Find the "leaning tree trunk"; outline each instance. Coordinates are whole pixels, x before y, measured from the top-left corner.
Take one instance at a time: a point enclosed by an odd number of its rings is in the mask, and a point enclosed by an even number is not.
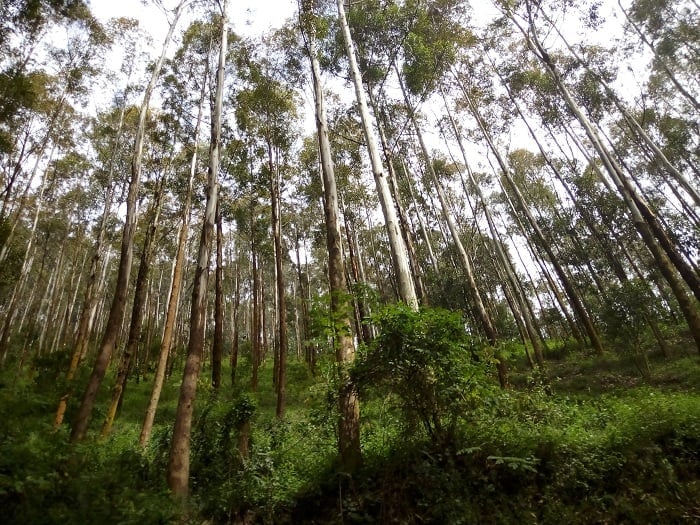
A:
[[[574,58],[600,83],[624,118],[633,132],[656,156],[653,160],[660,163],[692,199],[696,207],[700,206],[700,193],[669,160],[661,149],[624,105],[613,88],[597,72],[593,70],[571,45],[556,25],[544,12],[540,11],[544,18],[556,32]],[[689,94],[678,83],[674,82],[679,91],[685,95]],[[696,110],[700,110],[700,106],[696,100],[691,98]],[[674,80],[673,75],[669,76]]]
[[[17,282],[14,288],[8,307],[5,311],[5,319],[2,328],[2,333],[0,336],[0,367],[4,366],[5,360],[9,350],[10,334],[12,329],[12,325],[23,291],[24,285],[26,284],[33,261],[33,257],[32,248],[34,243],[37,224],[44,202],[43,196],[46,185],[46,172],[44,172],[31,228],[29,234],[29,239],[25,249],[25,253]]]
[[[390,149],[386,137],[383,124],[379,117],[377,120],[377,128],[381,146],[388,169],[387,175],[392,196],[398,216],[399,224],[406,247],[408,259],[411,271],[415,281],[415,285],[418,298],[423,305],[427,304],[427,296],[416,254],[413,240],[413,236],[405,209],[399,191],[396,174]],[[376,115],[378,111],[377,107],[372,98],[372,94],[370,89],[370,102]]]
[[[193,286],[190,325],[190,336],[184,373],[176,414],[170,451],[167,476],[169,488],[176,497],[184,499],[188,497],[189,487],[190,453],[190,438],[193,410],[204,342],[210,250],[214,229],[218,196],[218,175],[220,156],[222,121],[223,91],[227,45],[227,0],[222,0],[221,35],[214,106],[212,116],[207,195],[205,213],[200,240],[198,257]]]
[[[697,302],[688,295],[683,280],[700,301],[700,278],[685,262],[659,224],[658,220],[644,199],[636,191],[619,165],[602,143],[593,126],[585,116],[562,80],[551,58],[543,48],[536,34],[529,3],[527,3],[530,26],[532,30],[529,34],[520,28],[528,36],[528,42],[532,51],[545,66],[554,80],[568,108],[580,123],[613,182],[625,201],[635,226],[676,298],[700,353],[700,313]]]
[[[199,141],[207,81],[209,68],[207,63],[205,76],[200,93],[200,100],[193,138],[193,151],[190,166],[187,189],[183,206],[176,254],[172,274],[170,291],[158,361],[154,377],[151,395],[145,414],[139,439],[140,446],[145,448],[149,441],[166,373],[168,358],[172,344],[183,280],[183,270],[189,232],[193,185],[197,167],[197,146]]]
[[[459,84],[469,107],[490,149],[495,156],[503,176],[520,206],[534,234],[540,242],[541,247],[545,250],[564,288],[569,299],[593,346],[597,353],[603,354],[603,347],[599,335],[587,310],[578,292],[575,288],[545,237],[515,182],[502,156],[496,147],[486,126],[479,112],[464,86],[460,82]]]
[[[460,133],[450,111],[445,95],[441,87],[441,91],[448,117],[465,165],[469,179],[476,193],[485,215],[491,236],[496,247],[497,254],[511,288],[513,296],[514,318],[518,319],[518,311],[524,324],[526,335],[532,344],[537,364],[540,368],[544,368],[543,348],[534,318],[530,315],[531,309],[528,299],[525,295],[520,282],[517,278],[511,261],[503,248],[501,236],[497,229],[489,207],[487,206],[485,197],[469,166],[467,156]]]
[[[134,237],[136,232],[138,209],[138,197],[142,167],[143,149],[145,140],[146,124],[150,98],[155,88],[165,57],[166,52],[186,0],[181,0],[175,9],[173,18],[164,41],[160,57],[152,71],[149,83],[146,88],[140,110],[138,125],[135,138],[133,155],[131,163],[131,177],[129,181],[125,221],[122,234],[122,242],[115,290],[104,335],[75,421],[73,425],[70,438],[71,442],[81,441],[86,433],[98,390],[103,380],[120,332],[126,306],[133,251]]]
[[[564,83],[555,65],[537,37],[529,0],[526,4],[528,11],[528,21],[531,31],[525,30],[514,17],[510,17],[524,35],[531,50],[547,69],[552,77],[568,108],[581,125],[594,148],[607,172],[626,204],[638,233],[651,253],[658,267],[674,294],[688,325],[700,354],[700,313],[697,302],[688,295],[684,282],[700,301],[700,278],[685,262],[661,227],[656,217],[643,197],[637,193],[634,187],[617,162],[603,144],[593,126],[583,113]]]
[[[476,310],[476,315],[489,343],[497,350],[498,339],[494,325],[485,305],[475,277],[474,270],[470,259],[462,242],[459,231],[449,208],[442,183],[438,178],[433,167],[432,162],[413,108],[410,103],[404,84],[397,67],[394,64],[412,125],[416,133],[427,171],[433,183],[441,208],[443,217],[447,225],[459,256],[459,261],[466,280],[467,288]],[[506,388],[508,384],[508,376],[507,365],[503,355],[498,355],[498,374],[501,387]]]
[[[356,97],[359,108],[364,133],[367,143],[373,173],[388,235],[394,269],[398,285],[399,297],[413,309],[419,308],[413,278],[411,274],[405,244],[401,235],[399,224],[384,168],[382,164],[363,87],[362,80],[355,54],[354,45],[345,13],[344,0],[337,0],[338,18],[342,32],[351,75],[354,84]]]
[[[103,254],[103,246],[115,191],[114,174],[114,167],[116,155],[120,144],[126,108],[126,102],[121,105],[114,143],[110,156],[107,180],[107,190],[100,225],[95,241],[90,266],[89,275],[84,294],[72,356],[66,376],[66,381],[69,387],[59,401],[54,420],[54,428],[58,428],[62,424],[67,406],[67,402],[73,391],[71,384],[78,369],[81,359],[85,355],[90,338],[95,312],[97,295],[99,288],[98,274]]]
[[[682,96],[686,98],[691,104],[695,108],[696,112],[700,112],[700,103],[677,79],[663,58],[658,54],[656,49],[652,42],[650,42],[642,30],[632,19],[627,10],[623,7],[622,2],[619,0],[617,2],[620,9],[624,15],[627,21],[643,42],[653,54],[656,61],[661,67],[664,72]]]
[[[613,235],[613,239],[608,238],[601,230],[591,216],[588,209],[577,199],[557,165],[550,159],[534,130],[516,100],[505,79],[497,72],[502,84],[522,121],[526,126],[530,135],[534,141],[550,169],[569,197],[575,208],[593,237],[602,248],[602,252],[612,271],[620,283],[626,283],[629,279],[620,261],[616,256],[618,249],[625,250],[625,246],[620,239]],[[657,323],[653,316],[643,313],[644,318],[649,325],[656,340],[665,357],[670,356],[670,350],[666,341],[662,335]],[[562,152],[561,146],[556,142]],[[614,246],[616,241],[619,246]]]
[[[154,242],[157,232],[162,201],[162,195],[165,178],[164,173],[155,194],[154,193],[151,214],[151,221],[148,227],[144,241],[135,288],[129,332],[126,346],[120,360],[117,376],[113,387],[111,400],[101,432],[101,438],[106,438],[110,434],[122,396],[131,367],[133,357],[138,348],[142,330],[144,311],[147,296],[150,267],[154,249]]]

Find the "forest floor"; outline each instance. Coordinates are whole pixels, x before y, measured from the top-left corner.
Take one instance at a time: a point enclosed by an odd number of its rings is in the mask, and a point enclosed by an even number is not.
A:
[[[533,374],[521,356],[511,360],[512,389],[503,392],[495,388],[464,418],[448,441],[434,442],[417,426],[403,421],[389,398],[363,400],[362,442],[364,463],[356,473],[343,473],[336,464],[331,368],[320,366],[314,377],[302,362],[291,361],[288,374],[288,409],[284,422],[275,418],[270,366],[263,369],[258,392],[249,395],[248,363],[242,362],[239,388],[212,392],[205,367],[200,383],[192,439],[191,503],[185,512],[171,501],[165,482],[169,440],[180,380],[174,377],[166,384],[149,448],[142,452],[136,444],[150,389],[150,375],[130,382],[114,432],[107,440],[97,440],[112,377],[106,379],[87,440],[69,446],[67,424],[55,432],[51,425],[57,400],[66,388],[60,377],[65,355],[36,361],[30,374],[17,372],[11,363],[0,375],[0,523],[43,523],[281,523],[433,523],[437,524],[482,523],[700,523],[700,359],[679,343],[670,359],[650,354],[651,377],[643,381],[633,358],[609,354],[597,356],[580,351],[550,353],[547,363],[547,383]],[[249,458],[243,460],[237,450],[237,421],[244,406],[255,406]],[[72,399],[65,421],[71,421],[77,402]],[[78,393],[86,380],[85,375],[76,383]]]

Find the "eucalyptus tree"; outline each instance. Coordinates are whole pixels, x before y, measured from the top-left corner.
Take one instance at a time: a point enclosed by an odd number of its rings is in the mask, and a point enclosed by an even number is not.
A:
[[[459,255],[459,261],[465,276],[470,294],[473,300],[479,321],[485,334],[491,345],[495,345],[497,341],[497,335],[490,316],[487,311],[480,291],[476,281],[473,265],[461,240],[460,233],[454,220],[446,198],[445,191],[442,183],[437,176],[434,169],[433,161],[429,152],[412,106],[403,80],[399,73],[399,80],[403,95],[408,108],[409,118],[417,136],[424,164],[439,201],[441,207],[443,218],[447,224],[454,243]],[[505,375],[501,379],[504,386],[507,382]]]
[[[324,195],[323,199],[326,230],[326,241],[328,253],[328,271],[330,294],[330,307],[336,359],[338,365],[339,385],[338,397],[339,407],[339,422],[338,437],[340,457],[343,467],[352,471],[358,467],[361,461],[359,403],[357,388],[352,383],[345,368],[354,360],[355,350],[352,337],[347,283],[343,266],[342,239],[339,216],[338,194],[335,177],[321,75],[321,71],[317,54],[317,40],[318,22],[314,15],[312,0],[301,0],[299,8],[300,27],[305,38],[306,51],[311,65],[311,76],[314,98],[314,107]]]
[[[58,323],[50,321],[56,317],[57,304],[63,289],[63,282],[66,276],[65,267],[70,265],[75,254],[66,251],[69,239],[80,236],[81,226],[75,227],[79,216],[84,219],[90,206],[79,208],[77,202],[84,198],[84,194],[72,186],[73,177],[86,176],[90,170],[88,159],[75,151],[70,151],[51,162],[42,178],[42,183],[29,208],[32,214],[26,233],[26,252],[19,276],[5,311],[0,340],[1,355],[3,360],[7,357],[13,334],[22,335],[22,354],[19,358],[20,368],[23,363],[27,348],[31,346],[35,356],[42,356],[47,333],[53,335]],[[28,326],[23,325],[28,319]]]
[[[270,57],[258,56],[253,50],[246,58],[246,65],[239,71],[246,85],[236,96],[236,115],[238,127],[243,134],[247,135],[260,163],[255,169],[259,169],[261,178],[267,181],[270,203],[271,225],[274,253],[277,314],[277,327],[276,332],[279,350],[276,354],[275,374],[277,390],[277,416],[281,419],[284,415],[285,397],[285,378],[286,358],[288,351],[288,338],[286,292],[284,264],[286,253],[284,249],[281,228],[282,179],[289,163],[289,152],[295,132],[296,108],[294,91],[280,81],[276,66]]]
[[[127,114],[131,78],[136,64],[137,56],[136,47],[139,41],[138,23],[132,19],[117,19],[110,23],[108,30],[113,40],[124,46],[124,58],[120,69],[125,78],[125,85],[121,92],[114,95],[115,109],[99,115],[90,134],[98,155],[96,159],[103,167],[95,171],[94,178],[103,189],[103,210],[97,226],[77,327],[71,360],[66,375],[66,380],[69,384],[73,379],[79,366],[86,354],[96,314],[97,300],[101,293],[100,266],[105,264],[103,259],[108,223],[111,216],[114,198],[119,185],[114,174],[126,167],[120,164],[125,154],[125,122],[128,118]],[[54,420],[54,427],[61,426],[70,393],[66,392],[60,399]]]
[[[397,214],[393,204],[385,168],[382,163],[374,128],[374,123],[368,109],[365,92],[359,67],[357,61],[355,46],[347,19],[343,0],[337,0],[338,21],[343,39],[346,56],[350,73],[355,89],[355,93],[376,186],[381,205],[391,249],[392,261],[395,271],[401,300],[413,308],[418,308],[418,303],[414,282],[410,270],[405,243],[400,232]]]
[[[160,117],[159,128],[155,132],[156,137],[152,142],[151,155],[154,161],[160,168],[153,181],[148,185],[153,194],[149,208],[146,214],[147,218],[137,277],[134,286],[134,293],[131,316],[126,345],[120,357],[117,374],[112,390],[111,400],[101,432],[101,437],[105,438],[110,434],[116,415],[117,409],[121,402],[127,379],[132,367],[132,363],[138,350],[139,343],[142,338],[142,329],[148,295],[148,281],[156,246],[157,234],[160,227],[160,217],[164,199],[164,188],[166,181],[170,178],[173,167],[174,149],[174,138],[171,131],[173,124],[166,114]]]
[[[475,193],[477,200],[477,207],[482,207],[487,223],[489,232],[495,244],[497,254],[506,277],[514,296],[514,301],[520,309],[517,313],[514,308],[513,314],[516,320],[521,317],[525,326],[527,337],[533,345],[536,361],[539,366],[543,366],[543,347],[540,334],[535,321],[530,302],[520,281],[517,277],[512,260],[508,256],[491,210],[484,193],[470,166],[468,157],[461,134],[449,108],[444,91],[441,86],[441,92],[454,138],[458,145],[470,184],[469,188],[465,188],[465,194],[469,193],[468,189]]]
[[[311,282],[309,258],[311,246],[317,236],[318,218],[323,212],[319,172],[318,145],[314,137],[304,137],[298,154],[296,166],[294,171],[296,176],[292,186],[294,190],[290,198],[290,217],[294,255],[293,266],[296,271],[295,294],[295,315],[298,322],[298,352],[302,354],[311,371],[315,374],[315,362],[316,354],[314,346],[311,342],[311,320],[310,316],[311,300]]]
[[[8,2],[0,2],[0,66],[0,157],[24,148],[17,139],[19,132],[29,115],[42,104],[42,99],[46,92],[46,81],[49,74],[41,69],[41,60],[37,58],[45,48],[48,35],[63,28],[89,35],[96,35],[103,32],[101,26],[92,15],[87,3],[81,0],[17,0]]]
[[[613,75],[600,63],[610,59],[609,54],[601,51],[598,46],[573,46],[565,36],[554,21],[548,16],[544,10],[540,10],[539,14],[555,32],[560,40],[576,62],[582,65],[585,72],[581,83],[582,96],[589,100],[587,111],[591,112],[590,106],[601,105],[605,102],[611,103],[622,115],[621,123],[624,131],[628,131],[643,146],[642,153],[649,153],[651,160],[660,166],[667,177],[675,180],[693,201],[696,207],[700,207],[700,194],[680,170],[668,158],[656,142],[644,128],[636,116],[627,108],[625,103],[610,84],[610,79]]]
[[[697,15],[690,4],[677,0],[658,2],[646,0],[634,0],[627,8],[618,0],[617,3],[624,16],[629,30],[636,35],[643,44],[652,54],[649,86],[656,89],[649,89],[649,94],[655,98],[659,95],[668,94],[672,100],[677,92],[696,112],[700,111],[700,104],[695,93],[700,86],[697,79],[700,72],[700,63],[697,58],[700,47],[700,38],[695,27],[697,21],[692,18]],[[663,85],[666,78],[671,84],[671,89]]]
[[[70,440],[74,442],[82,440],[85,436],[99,387],[103,380],[116,343],[123,319],[129,287],[134,238],[137,224],[138,194],[140,186],[146,123],[150,100],[156,85],[169,44],[180,16],[188,0],[180,0],[173,12],[172,18],[169,22],[169,28],[162,47],[161,54],[151,72],[151,76],[142,100],[131,162],[131,177],[129,181],[126,202],[126,212],[122,234],[122,242],[116,287],[109,313],[109,317],[89,381],[86,387],[77,416],[72,428]]]
[[[24,206],[39,174],[52,157],[73,140],[69,136],[78,130],[73,124],[77,112],[76,107],[84,103],[89,83],[101,70],[94,52],[105,51],[109,43],[109,39],[101,25],[96,24],[87,31],[76,28],[67,29],[67,41],[64,46],[54,46],[47,49],[55,72],[43,71],[35,73],[41,77],[41,91],[32,96],[36,98],[33,109],[22,113],[23,132],[16,133],[19,142],[6,153],[2,178],[4,183],[0,220],[8,220],[10,231],[0,248],[0,264],[7,254],[7,248],[24,213]]]
[[[178,188],[178,197],[182,199],[175,256],[173,262],[170,287],[162,335],[150,399],[145,414],[139,439],[140,446],[145,447],[148,443],[165,377],[168,360],[173,344],[174,331],[183,283],[186,247],[190,227],[194,180],[197,173],[201,133],[213,51],[216,40],[216,24],[204,24],[200,22],[193,22],[184,33],[182,44],[168,64],[169,72],[166,76],[164,99],[164,106],[176,117],[173,127],[187,148],[184,152],[189,158],[186,174]],[[194,122],[189,122],[187,115],[192,112],[193,107],[197,107]]]
[[[568,109],[580,125],[601,162],[605,173],[613,183],[624,200],[637,230],[654,259],[659,269],[671,288],[700,351],[700,313],[697,304],[688,294],[688,288],[700,300],[700,278],[686,261],[650,206],[648,201],[639,190],[614,153],[606,146],[600,129],[587,117],[564,80],[558,64],[545,48],[536,22],[542,9],[540,5],[527,0],[524,3],[525,13],[517,14],[508,8],[504,9],[506,15],[524,36],[529,49],[545,68]]]
[[[4,223],[3,245],[0,249],[0,263],[8,256],[10,246],[14,247],[16,257],[21,258],[21,265],[11,294],[4,308],[4,320],[0,337],[0,355],[3,362],[7,355],[9,335],[18,310],[19,301],[23,300],[23,296],[34,261],[37,226],[50,194],[47,190],[55,187],[64,176],[56,170],[56,162],[60,162],[64,157],[69,159],[79,157],[71,152],[77,143],[75,122],[82,121],[68,98],[78,96],[86,90],[83,81],[90,75],[80,67],[87,67],[89,61],[84,53],[83,41],[72,43],[78,57],[62,63],[59,74],[50,83],[56,88],[56,92],[46,96],[43,102],[47,111],[45,124],[48,128],[41,130],[35,144],[36,148],[33,152],[32,166],[20,195],[12,195],[11,186],[7,187],[7,198],[14,197],[15,204],[11,209],[10,220]],[[62,76],[69,74],[73,67],[78,68],[77,78],[71,87],[61,87]],[[20,230],[24,231],[24,246],[20,247],[14,243],[14,237]],[[39,184],[34,183],[39,176]],[[79,76],[85,73],[85,78]]]
[[[336,180],[339,204],[347,243],[341,245],[345,252],[349,272],[346,276],[348,287],[353,293],[355,316],[355,333],[364,342],[368,344],[372,337],[372,327],[366,322],[371,313],[370,296],[374,290],[396,290],[394,294],[384,293],[384,298],[389,302],[399,296],[390,260],[386,260],[387,264],[385,268],[380,268],[377,262],[384,259],[387,252],[377,253],[375,239],[379,232],[372,226],[371,215],[379,206],[377,197],[363,176],[362,162],[363,156],[363,130],[352,109],[329,98],[324,97],[334,176]],[[324,190],[323,185],[317,185],[318,199]],[[320,168],[318,155],[314,154],[313,162]],[[363,246],[369,247],[365,252]],[[316,168],[313,173],[319,173]]]
[[[175,496],[185,499],[189,493],[190,437],[194,402],[203,351],[206,313],[207,309],[207,293],[209,273],[209,261],[216,214],[218,195],[218,175],[220,162],[223,101],[228,34],[228,1],[224,0],[218,4],[220,19],[219,54],[212,114],[206,201],[193,287],[190,320],[190,330],[185,367],[175,419],[167,472],[168,486]]]

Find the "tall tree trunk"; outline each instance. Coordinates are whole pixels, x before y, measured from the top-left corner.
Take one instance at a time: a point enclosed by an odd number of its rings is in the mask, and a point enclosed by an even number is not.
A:
[[[444,93],[441,86],[441,91],[448,117],[461,153],[470,182],[475,191],[485,215],[490,233],[496,248],[497,255],[513,294],[513,303],[517,310],[513,310],[514,317],[522,319],[528,339],[532,343],[537,365],[544,368],[543,348],[534,318],[530,315],[531,307],[518,279],[510,259],[505,252],[501,236],[497,229],[489,207],[487,206],[485,197],[469,166],[468,159],[462,140],[461,135],[453,118]]]
[[[211,136],[209,156],[208,184],[205,213],[200,240],[198,257],[193,286],[190,325],[190,336],[185,367],[176,414],[170,451],[167,476],[169,488],[175,496],[183,499],[187,498],[189,490],[190,440],[191,425],[198,378],[204,345],[205,322],[207,307],[208,270],[212,237],[214,233],[218,195],[218,177],[221,141],[223,94],[228,32],[227,23],[228,0],[221,0],[221,32],[215,96],[211,127]]]
[[[700,102],[690,93],[686,89],[677,79],[666,63],[666,61],[659,56],[653,44],[648,39],[644,33],[629,15],[627,10],[622,6],[622,2],[619,0],[617,2],[619,7],[629,24],[639,36],[642,41],[649,49],[653,54],[655,59],[665,73],[682,96],[686,98],[691,104],[695,108],[696,112],[700,112]],[[696,3],[696,8],[698,7]]]
[[[354,230],[351,228],[347,213],[343,213],[343,216],[348,247],[349,263],[347,260],[352,278],[356,284],[364,284],[360,269],[361,265],[357,248]],[[353,301],[354,303],[356,315],[356,333],[361,342],[368,344],[371,339],[370,326],[364,321],[368,318],[368,313],[364,298],[358,294],[364,293],[364,289],[358,289]],[[342,201],[340,204],[342,208]]]
[[[10,336],[13,321],[18,307],[18,303],[23,293],[23,288],[27,281],[34,259],[32,250],[34,242],[38,220],[44,205],[44,193],[46,186],[47,174],[45,171],[43,174],[35,211],[23,260],[18,279],[13,291],[8,307],[5,312],[5,319],[2,328],[2,333],[0,336],[0,367],[3,367],[8,353]]]
[[[116,379],[112,391],[111,400],[101,432],[101,438],[106,438],[111,432],[112,427],[131,367],[133,357],[138,348],[142,330],[144,311],[148,288],[148,281],[156,234],[159,224],[159,219],[162,201],[162,194],[166,175],[164,173],[154,195],[150,213],[151,219],[147,229],[144,241],[135,288],[129,332],[126,346],[121,356]]]
[[[280,202],[280,171],[273,161],[272,145],[268,143],[271,207],[271,217],[274,246],[276,287],[277,321],[277,328],[278,338],[277,353],[278,357],[277,361],[276,388],[277,392],[276,415],[278,419],[283,419],[285,414],[286,374],[286,359],[288,351],[288,338],[284,270],[283,265],[284,253],[282,244]]]
[[[115,292],[111,305],[107,324],[86,390],[72,428],[70,439],[72,443],[82,440],[86,433],[98,390],[103,380],[120,332],[126,306],[133,253],[133,246],[137,223],[138,209],[138,197],[142,167],[143,149],[145,140],[146,124],[150,99],[156,85],[168,47],[186,0],[181,0],[175,9],[162,48],[161,54],[151,73],[151,77],[145,91],[140,110],[138,125],[135,138],[133,156],[131,162],[131,177],[129,181],[125,221],[122,234],[122,243]]]
[[[295,249],[297,276],[299,284],[299,291],[301,307],[301,332],[300,336],[302,349],[306,362],[310,367],[313,374],[314,371],[312,365],[310,346],[307,342],[310,331],[309,304],[309,290],[308,275],[302,269],[300,254],[300,246],[299,244],[300,236],[298,231],[295,227]]]
[[[74,351],[67,375],[67,381],[71,381],[77,369],[80,359],[85,353],[90,336],[94,314],[94,305],[98,289],[97,277],[100,267],[104,242],[115,191],[114,172],[116,156],[120,146],[126,109],[126,96],[120,108],[117,127],[108,165],[107,188],[104,206],[100,222],[100,226],[94,244],[88,281],[86,285],[76,339],[74,345]]]
[[[458,229],[448,205],[444,189],[434,170],[432,162],[415,115],[398,68],[394,65],[410,119],[417,136],[421,152],[425,163],[426,169],[433,183],[441,208],[444,220],[447,224],[454,244],[458,251],[460,264],[466,280],[467,287],[479,321],[489,343],[496,348],[498,338],[491,317],[487,311],[478,286],[471,261],[462,242]],[[508,386],[507,364],[503,355],[498,355],[498,367],[499,381],[504,389]]]
[[[495,157],[501,170],[502,175],[519,204],[534,234],[547,254],[564,288],[579,319],[583,324],[585,331],[597,353],[602,354],[603,348],[601,340],[590,316],[578,292],[561,265],[552,248],[547,241],[536,220],[530,211],[503,158],[493,142],[490,134],[478,110],[464,86],[459,82],[460,86],[471,112],[476,120],[483,135]]]
[[[115,185],[113,181],[114,162],[121,139],[126,103],[121,106],[115,138],[110,157],[107,181],[107,191],[99,229],[94,243],[90,266],[89,275],[84,294],[72,356],[66,375],[66,381],[69,386],[64,395],[60,398],[54,419],[54,428],[58,428],[62,424],[68,400],[73,390],[72,382],[82,359],[86,352],[92,330],[96,307],[96,300],[100,287],[98,279],[103,253],[103,246],[114,195]],[[105,268],[108,261],[104,261]]]
[[[181,213],[181,222],[179,230],[177,248],[172,272],[170,290],[158,360],[154,376],[152,391],[145,414],[139,439],[139,445],[145,449],[149,441],[166,373],[169,355],[173,345],[175,325],[177,320],[178,308],[183,282],[183,270],[187,246],[191,216],[191,208],[194,179],[197,171],[198,147],[205,97],[209,67],[207,61],[205,77],[202,84],[193,140],[193,149],[185,198]]]
[[[514,22],[526,37],[531,50],[546,67],[557,86],[567,106],[581,125],[612,180],[626,204],[636,228],[674,294],[682,311],[700,354],[700,312],[697,305],[700,300],[700,277],[685,262],[661,227],[656,217],[645,200],[635,189],[617,162],[604,146],[593,126],[583,113],[564,83],[556,67],[538,39],[532,16],[530,0],[525,3],[528,10],[528,21],[531,31],[525,31],[513,17]],[[686,291],[683,281],[688,285],[698,300],[693,301]]]
[[[617,241],[618,246],[602,233],[596,222],[592,219],[588,210],[579,201],[573,193],[560,170],[547,154],[541,143],[504,79],[499,75],[502,84],[506,90],[511,101],[514,105],[521,119],[525,124],[532,138],[536,143],[543,157],[558,181],[562,186],[588,229],[598,244],[602,247],[602,251],[613,273],[621,284],[629,280],[626,272],[616,255],[618,249],[625,250],[625,246],[620,239],[613,235],[615,241]],[[645,319],[649,325],[656,340],[664,356],[669,358],[670,350],[654,318],[644,313]],[[595,278],[596,273],[591,271],[591,275]]]
[[[212,349],[212,386],[215,390],[219,388],[221,384],[222,363],[223,355],[223,251],[223,229],[222,218],[219,201],[217,201],[216,214],[216,259],[215,282],[214,331],[214,339]]]
[[[253,288],[252,293],[253,299],[252,314],[251,353],[251,364],[252,368],[251,389],[253,392],[257,391],[259,379],[259,367],[261,360],[261,321],[262,317],[261,310],[261,285],[260,272],[258,260],[257,245],[254,228],[251,228],[251,262],[252,280]],[[255,223],[251,209],[251,224]]]
[[[230,360],[231,376],[231,386],[236,387],[236,379],[239,350],[240,328],[239,314],[240,306],[240,289],[241,283],[240,260],[240,253],[236,258],[234,274],[235,283],[234,286],[234,294],[233,303],[231,311],[232,319],[232,338]]]
[[[390,190],[395,204],[403,239],[405,243],[411,271],[414,278],[415,285],[418,298],[422,304],[426,304],[427,294],[423,282],[421,272],[414,247],[413,236],[404,206],[403,205],[398,185],[391,152],[385,134],[384,127],[380,119],[377,119],[377,126],[380,142],[388,169],[388,178]],[[372,94],[370,89],[370,102],[376,115],[377,113],[377,107],[372,98]]]
[[[347,286],[343,266],[337,192],[325,111],[318,60],[316,54],[315,33],[308,28],[313,27],[313,22],[307,26],[308,42],[308,54],[311,62],[315,107],[316,124],[320,153],[324,192],[324,213],[325,217],[328,255],[328,271],[331,300],[330,306],[334,329],[334,344],[336,352],[337,372],[339,376],[339,425],[338,438],[340,459],[344,469],[351,472],[361,465],[359,402],[357,389],[348,376],[347,367],[354,359],[355,351],[351,330],[350,310],[347,295]],[[351,42],[343,10],[342,0],[338,0],[338,8],[343,22],[348,54],[352,53]],[[414,291],[413,302],[406,301],[417,308]],[[307,16],[313,16],[308,5]]]
[[[338,18],[343,36],[345,47],[360,113],[364,133],[367,143],[373,173],[388,235],[394,269],[398,285],[399,298],[412,308],[418,309],[418,302],[413,279],[410,270],[405,244],[401,235],[397,215],[392,201],[391,194],[379,153],[377,142],[372,125],[372,120],[368,109],[361,76],[356,59],[354,45],[345,13],[344,0],[336,0],[338,13]]]
[[[438,261],[433,249],[432,244],[424,218],[414,192],[414,182],[407,168],[405,160],[402,158],[402,170],[407,183],[410,196],[414,205],[423,237],[428,253],[433,271],[437,274],[439,271]]]
[[[44,351],[44,343],[49,325],[56,329],[56,321],[55,317],[56,309],[56,303],[59,299],[63,276],[63,267],[65,263],[65,248],[71,228],[69,224],[60,246],[58,259],[53,270],[51,272],[51,277],[46,292],[45,298],[44,317],[45,321],[42,324],[41,332],[36,347],[36,355],[43,355]]]
[[[542,9],[538,11],[556,32],[573,56],[601,85],[606,91],[617,108],[621,113],[633,132],[656,156],[654,160],[661,163],[669,173],[692,199],[696,206],[700,206],[700,194],[684,176],[669,160],[663,152],[621,101],[614,89],[597,73],[587,63],[569,43],[557,26],[546,14]],[[690,95],[678,83],[673,82],[683,95]],[[700,110],[700,106],[694,98],[689,98],[696,110]],[[675,77],[666,69],[671,79],[675,82]],[[535,30],[533,25],[531,29]]]

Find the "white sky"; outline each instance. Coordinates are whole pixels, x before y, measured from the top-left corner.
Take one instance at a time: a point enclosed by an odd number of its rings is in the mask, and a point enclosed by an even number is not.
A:
[[[295,12],[298,0],[229,0],[229,19],[234,31],[241,35],[248,35],[264,33],[272,27],[278,27]],[[90,0],[90,5],[95,16],[104,21],[113,17],[127,17],[139,19],[146,30],[151,33],[157,46],[161,44],[167,30],[167,23],[162,12],[154,6],[152,0],[146,0],[145,5],[143,0]],[[163,4],[168,8],[172,8],[177,4],[177,0],[163,0]],[[187,20],[181,20],[177,27],[184,29],[187,25]]]

